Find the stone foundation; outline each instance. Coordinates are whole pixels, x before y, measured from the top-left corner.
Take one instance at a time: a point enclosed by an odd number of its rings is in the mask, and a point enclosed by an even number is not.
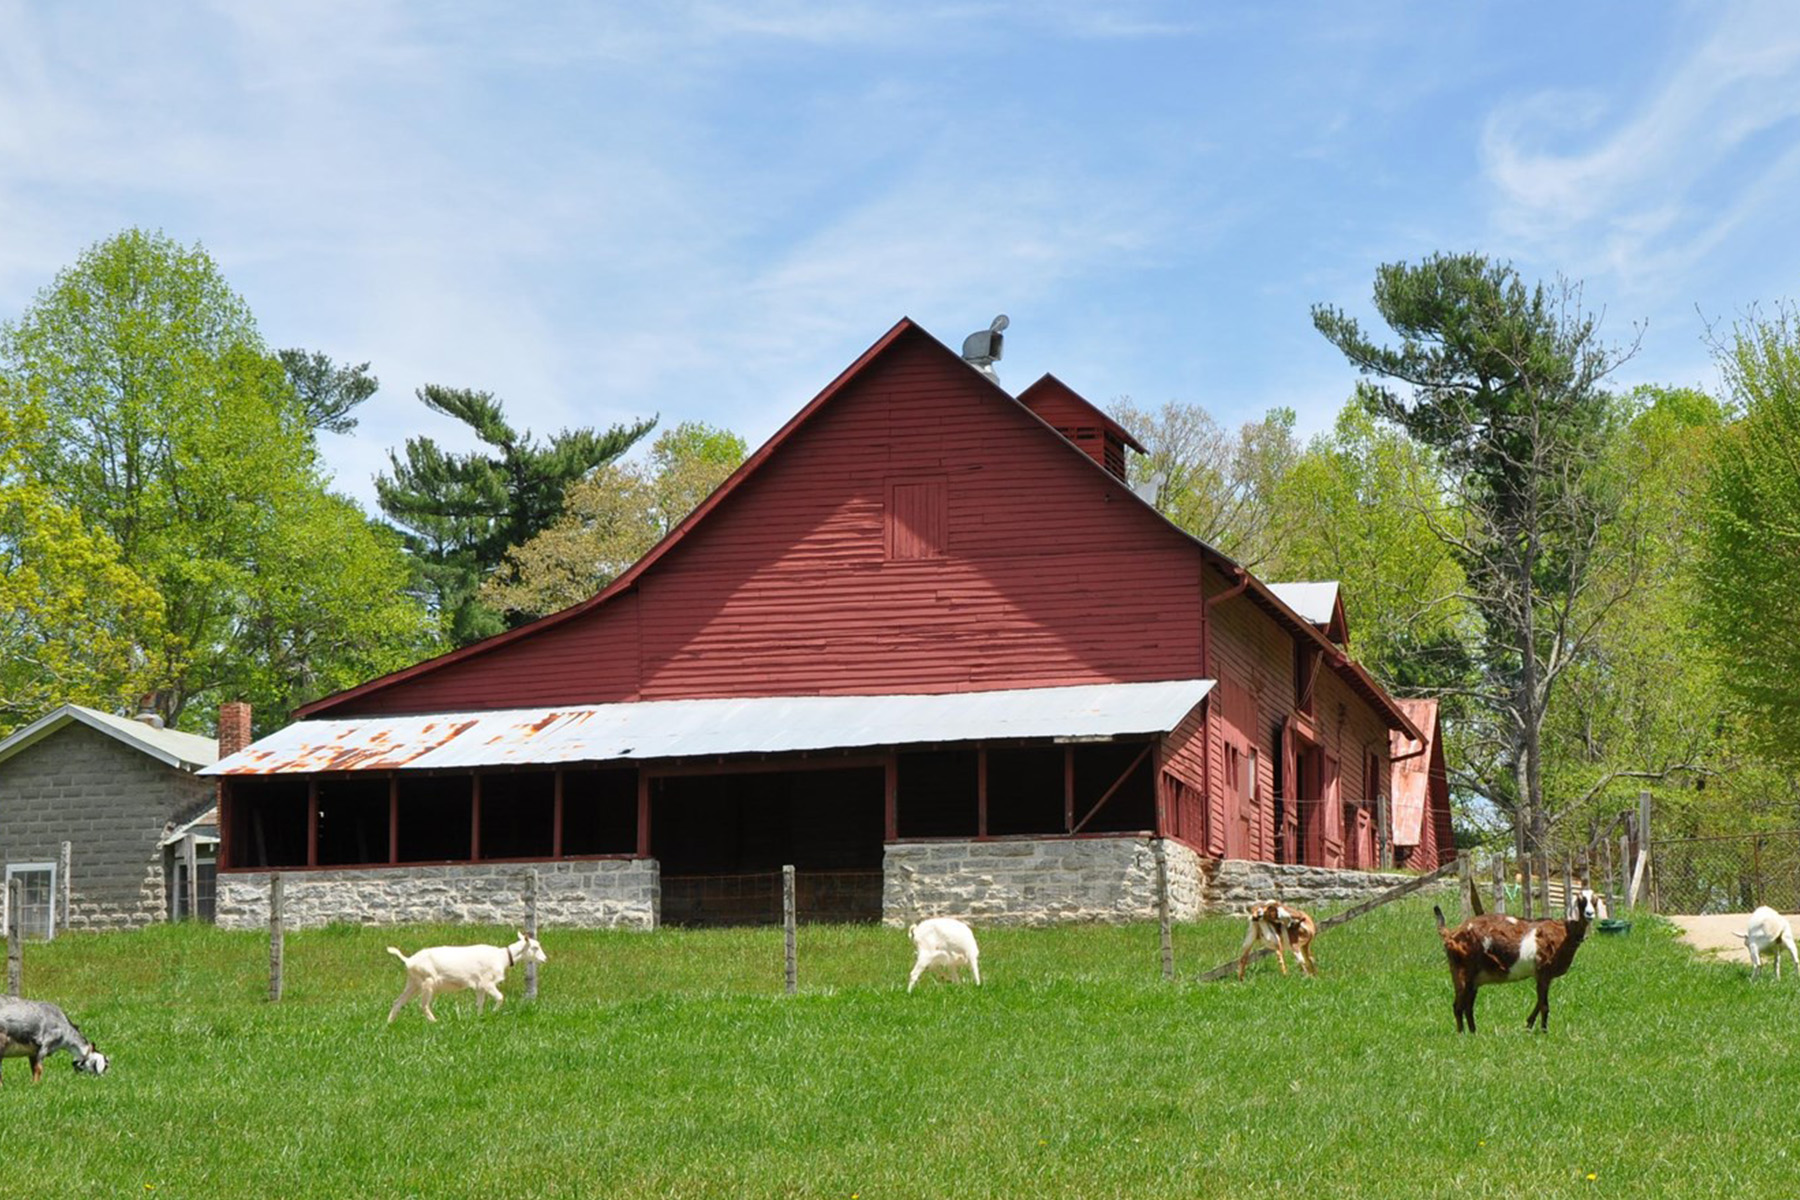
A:
[[[1066,839],[1053,838],[902,843],[886,846],[883,915],[884,923],[903,926],[926,916],[953,915],[990,924],[1038,925],[1082,921],[1117,922],[1157,919],[1155,839],[1138,837]],[[1366,871],[1205,859],[1183,843],[1165,839],[1173,920],[1192,920],[1206,914],[1240,911],[1254,901],[1278,896],[1301,906],[1346,904],[1370,898],[1414,877]]]
[[[1078,921],[1122,922],[1156,918],[1155,838],[1130,837],[898,843],[885,847],[883,911],[885,924],[902,925],[933,915],[954,915],[992,924],[1038,925]],[[1172,914],[1178,921],[1199,915],[1204,887],[1203,863],[1187,846],[1171,841],[1165,843],[1170,877]]]
[[[435,923],[523,924],[527,873],[538,873],[538,917],[540,926],[655,928],[660,904],[660,869],[656,859],[522,864],[482,864],[284,872],[284,915],[287,928],[313,928],[336,922],[372,925]],[[244,929],[267,927],[270,874],[266,872],[229,872],[218,876],[217,923],[221,928]]]
[[[1347,904],[1368,899],[1417,877],[1412,875],[1234,860],[1210,861],[1207,891],[1208,912],[1237,912],[1254,902],[1278,897],[1302,907]],[[1455,888],[1455,879],[1444,880],[1441,886]]]

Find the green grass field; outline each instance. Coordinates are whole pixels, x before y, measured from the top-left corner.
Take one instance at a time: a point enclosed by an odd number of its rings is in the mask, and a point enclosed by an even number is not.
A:
[[[384,946],[504,939],[502,930],[334,928],[289,936],[287,999],[268,1004],[266,938],[191,926],[65,938],[27,951],[26,994],[61,1002],[114,1062],[106,1078],[77,1075],[60,1055],[34,1088],[22,1059],[7,1060],[0,1098],[1,1196],[520,1197],[1485,1196],[1800,1196],[1800,980],[1750,985],[1743,967],[1696,961],[1652,920],[1622,939],[1591,938],[1553,994],[1553,1032],[1527,1035],[1530,983],[1483,990],[1476,1038],[1454,1034],[1449,984],[1427,902],[1398,904],[1320,938],[1321,979],[1282,978],[1268,959],[1243,983],[1193,984],[1192,976],[1234,954],[1242,925],[1225,919],[1177,929],[1178,985],[1161,982],[1154,926],[980,930],[986,986],[902,985],[912,957],[903,932],[869,927],[802,927],[800,996],[781,996],[781,931],[620,933],[547,930],[541,998],[528,1006],[515,973],[505,1010],[477,1018],[468,993],[440,1000],[435,1027],[412,1005],[391,1028],[383,1023],[403,974]]]

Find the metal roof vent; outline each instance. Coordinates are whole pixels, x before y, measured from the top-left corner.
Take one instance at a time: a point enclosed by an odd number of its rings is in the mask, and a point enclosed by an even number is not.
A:
[[[995,317],[988,329],[971,334],[964,340],[961,357],[997,384],[998,378],[991,364],[1003,358],[1003,331],[1009,326],[1009,319],[1004,313]]]

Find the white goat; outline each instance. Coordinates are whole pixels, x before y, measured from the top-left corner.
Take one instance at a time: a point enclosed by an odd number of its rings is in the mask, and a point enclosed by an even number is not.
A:
[[[490,995],[495,1000],[497,1010],[505,1001],[498,987],[510,966],[517,962],[547,963],[547,957],[537,940],[520,931],[517,941],[506,947],[485,944],[429,947],[409,956],[391,945],[387,951],[401,960],[408,972],[405,987],[391,1009],[387,1022],[392,1023],[405,1005],[416,995],[420,996],[424,1013],[429,1021],[436,1022],[431,1003],[436,994],[466,989],[476,990],[478,1015]]]
[[[1753,969],[1751,977],[1753,981],[1759,976],[1762,952],[1773,946],[1777,947],[1773,956],[1777,982],[1781,973],[1781,948],[1785,948],[1795,962],[1797,972],[1800,972],[1800,950],[1796,950],[1796,943],[1789,920],[1770,906],[1759,906],[1751,915],[1748,928],[1744,933],[1738,935],[1745,943]]]
[[[979,953],[975,938],[969,926],[956,918],[938,917],[922,921],[910,927],[908,932],[917,949],[917,957],[906,988],[910,993],[925,970],[932,969],[949,974],[953,980],[960,981],[960,967],[966,964],[970,969],[976,984],[980,985]]]

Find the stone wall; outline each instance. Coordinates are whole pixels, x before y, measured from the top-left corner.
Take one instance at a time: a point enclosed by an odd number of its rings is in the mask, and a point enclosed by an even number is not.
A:
[[[284,915],[287,928],[317,927],[335,922],[376,925],[412,923],[465,923],[523,925],[528,871],[537,870],[539,926],[655,928],[660,901],[660,866],[654,859],[516,864],[483,864],[306,871],[285,873]],[[267,927],[269,872],[227,872],[218,876],[217,922],[222,928],[242,929]]]
[[[167,906],[161,838],[173,822],[196,816],[214,801],[215,783],[168,765],[76,720],[0,763],[0,863],[58,862],[62,841],[72,842],[71,909],[66,921],[60,907],[63,881],[58,877],[58,928],[97,929],[136,927],[167,918]]]
[[[1236,912],[1254,902],[1278,896],[1301,907],[1324,906],[1335,907],[1368,899],[1417,877],[1412,875],[1232,860],[1208,863],[1207,907],[1212,912]],[[1448,878],[1440,886],[1455,888],[1455,878]]]
[[[1075,921],[1113,922],[1152,919],[1156,914],[1156,869],[1152,838],[1130,836],[1069,839],[1052,838],[900,843],[885,847],[883,911],[886,924],[904,925],[930,915],[955,915],[987,923],[1039,925]],[[1171,886],[1171,905],[1175,919],[1190,919],[1199,914],[1204,880],[1201,860],[1186,845],[1166,842]]]
[[[1035,925],[1079,921],[1129,921],[1157,919],[1154,838],[1111,838],[942,841],[891,844],[886,848],[883,910],[885,923],[904,926],[924,916],[953,915],[991,924]],[[1191,920],[1208,913],[1237,912],[1255,900],[1279,896],[1298,905],[1330,905],[1365,900],[1413,877],[1394,874],[1201,858],[1184,843],[1165,840],[1174,920]]]

